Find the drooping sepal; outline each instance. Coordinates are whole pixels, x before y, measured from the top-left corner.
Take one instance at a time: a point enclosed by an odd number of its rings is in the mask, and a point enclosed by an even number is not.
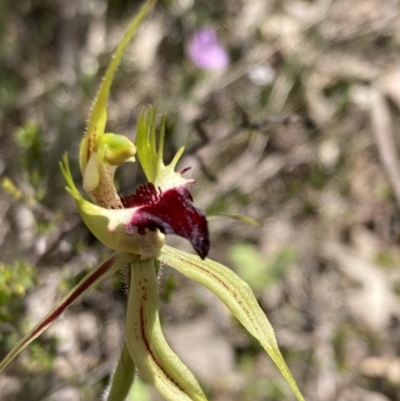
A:
[[[0,364],[0,372],[9,365],[16,356],[22,351],[49,326],[54,321],[71,305],[103,279],[114,273],[128,264],[132,259],[132,255],[121,253],[115,253],[100,264],[86,275],[39,323],[26,335],[21,339],[3,360]]]
[[[158,296],[159,288],[156,271],[155,260],[140,261],[136,260],[131,265],[131,278],[127,313],[126,318],[126,343],[133,360],[141,377],[151,385],[168,401],[208,401],[195,377],[171,349],[163,336],[158,315],[159,303]]]
[[[218,263],[208,259],[203,261],[196,256],[178,250],[165,245],[162,250],[159,256],[159,260],[176,269],[189,278],[203,285],[220,298],[230,310],[233,314],[254,337],[258,340],[277,366],[299,401],[305,401],[293,377],[280,352],[275,336],[274,331],[265,314],[259,305],[249,285],[242,280],[230,269]]]

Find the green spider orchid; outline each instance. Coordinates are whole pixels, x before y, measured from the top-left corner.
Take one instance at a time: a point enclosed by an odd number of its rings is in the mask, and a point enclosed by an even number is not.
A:
[[[206,401],[206,397],[194,376],[169,346],[162,333],[158,312],[159,306],[159,294],[158,274],[161,263],[165,263],[204,286],[217,295],[244,326],[261,344],[275,363],[292,389],[298,400],[304,400],[280,352],[271,326],[248,285],[227,267],[206,258],[209,250],[208,227],[204,213],[192,205],[192,198],[186,186],[194,180],[183,178],[185,170],[175,173],[175,168],[184,149],[180,149],[169,165],[163,164],[163,148],[165,115],[162,120],[160,132],[156,133],[156,112],[155,107],[141,114],[138,123],[135,144],[125,137],[105,132],[107,117],[106,107],[111,86],[116,70],[130,40],[154,5],[155,0],[150,0],[145,3],[132,21],[117,48],[104,77],[89,117],[87,133],[82,141],[80,151],[80,166],[83,178],[83,187],[92,201],[84,198],[76,187],[71,175],[67,156],[62,160],[61,169],[67,183],[67,191],[73,196],[84,222],[96,237],[115,252],[96,267],[31,330],[11,351],[0,364],[0,372],[31,342],[38,336],[75,301],[102,280],[120,269],[129,266],[130,283],[126,321],[126,340],[105,399],[109,401],[122,401],[126,399],[137,371],[140,376],[157,390],[167,401]],[[148,186],[140,186],[133,195],[123,198],[118,197],[113,180],[115,169],[124,162],[135,162],[136,154],[149,182]],[[164,238],[166,234],[177,234],[189,240],[198,256],[180,251],[165,244]]]

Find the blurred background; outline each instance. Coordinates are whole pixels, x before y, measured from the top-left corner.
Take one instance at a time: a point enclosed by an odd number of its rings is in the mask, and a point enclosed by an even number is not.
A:
[[[210,257],[231,267],[252,286],[276,333],[281,350],[308,401],[400,401],[400,169],[398,160],[400,105],[400,9],[399,0],[198,0],[165,0],[160,2],[133,42],[117,74],[110,97],[108,131],[133,137],[138,116],[144,106],[157,103],[159,112],[168,112],[168,156],[184,144],[187,149],[180,166],[190,166],[197,183],[191,187],[196,204],[210,214],[244,214],[261,222],[259,227],[224,218],[210,221],[212,245]],[[64,152],[68,151],[76,181],[80,180],[77,153],[91,103],[115,45],[141,2],[122,0],[0,0],[0,358],[84,275],[109,252],[86,229],[65,189],[58,164]],[[18,358],[0,377],[0,401],[99,401],[124,339],[124,274],[105,281],[72,307]],[[161,316],[166,335],[174,349],[193,370],[212,401],[267,401],[294,400],[288,387],[262,349],[209,292],[165,267],[161,287]],[[121,194],[130,194],[145,179],[137,164],[129,164],[118,170],[117,181]],[[159,401],[160,397],[139,380],[134,389],[137,401]],[[188,242],[170,237],[168,242],[191,252]]]

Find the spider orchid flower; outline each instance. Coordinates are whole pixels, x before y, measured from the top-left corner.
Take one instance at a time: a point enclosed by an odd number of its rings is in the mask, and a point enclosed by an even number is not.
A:
[[[62,160],[61,169],[67,183],[67,190],[73,197],[84,222],[97,238],[114,251],[109,257],[94,268],[13,348],[0,364],[0,372],[31,342],[38,336],[71,305],[103,279],[125,267],[129,267],[130,282],[126,322],[126,339],[110,385],[104,399],[108,401],[126,401],[136,373],[151,385],[168,401],[207,401],[206,397],[195,377],[171,349],[163,336],[159,318],[159,292],[158,273],[162,263],[168,264],[189,278],[203,285],[219,297],[242,324],[261,344],[278,367],[299,401],[304,400],[278,348],[273,329],[248,285],[230,269],[216,262],[206,259],[209,249],[207,221],[203,212],[192,205],[192,198],[186,186],[194,180],[183,178],[185,170],[175,173],[175,167],[184,149],[179,150],[169,165],[163,163],[163,148],[165,115],[162,120],[160,132],[156,133],[156,109],[152,108],[140,116],[137,128],[135,144],[126,137],[111,133],[105,133],[109,92],[116,70],[130,40],[154,5],[155,0],[146,2],[133,19],[115,52],[104,77],[89,117],[87,133],[82,141],[80,151],[80,166],[83,178],[83,187],[91,201],[87,200],[78,190],[71,175],[67,156]],[[138,188],[131,196],[119,198],[113,182],[115,169],[124,162],[135,162],[136,154],[150,184]],[[165,234],[177,234],[189,240],[198,255],[189,254],[165,245]]]

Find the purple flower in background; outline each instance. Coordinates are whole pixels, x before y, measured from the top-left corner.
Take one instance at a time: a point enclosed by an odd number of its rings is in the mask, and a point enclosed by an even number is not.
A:
[[[195,32],[189,41],[187,48],[188,55],[194,64],[203,69],[221,69],[227,66],[229,59],[227,52],[219,43],[213,29],[209,28],[202,28]]]

